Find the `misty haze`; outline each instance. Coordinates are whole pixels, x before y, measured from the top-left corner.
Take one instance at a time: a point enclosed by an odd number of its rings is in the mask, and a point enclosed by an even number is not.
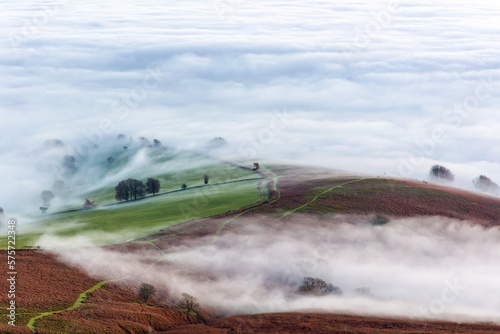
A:
[[[2,266],[0,289],[1,333],[500,333],[500,169],[498,140],[500,93],[500,5],[489,1],[362,1],[358,2],[209,0],[205,1],[108,1],[33,0],[0,3],[0,214]]]

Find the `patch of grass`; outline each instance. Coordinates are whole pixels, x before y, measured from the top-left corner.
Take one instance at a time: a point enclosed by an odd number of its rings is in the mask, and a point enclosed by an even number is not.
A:
[[[205,162],[204,164],[181,170],[177,170],[160,174],[152,169],[151,174],[144,175],[144,177],[132,175],[129,176],[145,181],[148,177],[153,177],[159,179],[161,184],[160,193],[181,189],[181,185],[185,183],[189,187],[200,186],[204,184],[203,175],[209,175],[209,184],[214,184],[243,179],[257,177],[255,173],[223,164],[216,164],[212,162],[209,163]],[[114,188],[117,183],[88,193],[82,194],[82,204],[85,197],[95,201],[100,205],[116,203]]]
[[[36,225],[36,232],[17,236],[16,243],[18,248],[35,244],[37,239],[43,234],[48,234],[61,237],[71,237],[83,235],[88,235],[96,245],[102,245],[116,243],[149,235],[161,229],[192,219],[205,217],[224,213],[250,204],[260,199],[257,189],[257,181],[253,180],[217,186],[189,189],[171,194],[152,197],[147,199],[109,207],[91,210],[66,213],[43,217]],[[6,248],[6,241],[1,241],[0,248]]]
[[[198,316],[198,314],[192,310],[188,312],[187,309],[181,309],[177,308],[179,309],[175,309],[182,312],[185,312],[189,314],[194,316]]]

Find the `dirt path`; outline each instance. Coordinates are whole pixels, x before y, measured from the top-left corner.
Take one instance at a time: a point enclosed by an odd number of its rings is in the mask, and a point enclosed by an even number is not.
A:
[[[366,178],[360,178],[362,179],[358,179],[345,182],[341,184],[336,185],[320,193],[313,197],[313,199],[307,203],[294,209],[290,210],[286,212],[280,217],[272,221],[273,222],[279,221],[280,220],[291,214],[308,206],[318,199],[321,196],[333,190],[333,189],[340,188],[347,184],[357,182],[359,182],[368,179]]]
[[[215,242],[222,231],[226,225],[232,222],[244,214],[250,211],[257,209],[260,206],[256,206],[248,209],[238,214],[232,218],[222,223],[221,226],[214,237],[212,241],[213,242]],[[275,202],[280,198],[281,194],[277,189],[277,185],[279,177],[280,176],[278,176],[272,172],[266,169],[264,169],[265,171],[270,173],[272,177],[273,185],[273,191],[277,192],[278,194],[277,198],[274,200],[265,204],[270,204]],[[268,177],[266,177],[266,184],[267,186]],[[265,176],[264,173],[261,172],[261,175]],[[270,195],[270,192],[268,188],[268,192]],[[265,199],[260,202],[263,203]]]

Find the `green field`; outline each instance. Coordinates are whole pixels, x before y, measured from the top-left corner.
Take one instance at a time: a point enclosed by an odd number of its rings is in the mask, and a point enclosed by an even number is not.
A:
[[[149,171],[142,171],[139,176],[132,176],[146,182],[147,177],[153,177],[159,179],[161,184],[160,193],[172,191],[180,189],[183,183],[190,187],[204,185],[203,176],[206,173],[209,177],[209,184],[216,184],[231,181],[257,177],[254,173],[238,168],[223,164],[217,164],[205,161],[204,165],[183,169],[182,171],[176,170],[169,172],[158,172],[158,167]],[[88,198],[96,201],[100,206],[104,205],[111,204],[116,202],[115,197],[114,188],[116,184],[82,194],[82,198]]]
[[[262,199],[258,189],[261,176],[255,173],[223,164],[213,164],[184,170],[176,173],[172,172],[154,176],[161,180],[162,186],[158,195],[150,196],[134,201],[117,203],[114,197],[114,187],[106,187],[81,196],[97,200],[100,205],[94,209],[50,214],[38,217],[26,227],[19,229],[16,239],[16,248],[33,246],[52,247],[75,247],[112,244],[146,236],[173,225],[194,219],[221,214],[247,206]],[[203,184],[203,176],[206,172],[210,177],[208,185]],[[179,190],[181,183],[186,183],[189,187],[185,190]],[[70,243],[64,243],[64,238],[74,238]],[[0,243],[2,249],[6,248],[6,240]],[[267,196],[266,190],[263,196]]]

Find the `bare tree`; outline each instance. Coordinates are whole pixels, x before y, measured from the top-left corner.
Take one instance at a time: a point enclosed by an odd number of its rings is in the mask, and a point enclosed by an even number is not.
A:
[[[97,207],[96,200],[92,201],[86,198],[84,202],[83,209],[92,209],[96,207]]]
[[[453,182],[455,178],[454,174],[447,168],[441,165],[435,165],[431,167],[429,174],[432,179],[441,179]]]
[[[146,283],[142,283],[139,289],[138,294],[139,298],[146,304],[148,299],[154,295],[156,291],[155,287],[153,285]]]
[[[494,192],[492,193],[498,192],[498,191],[500,187],[494,182],[491,179],[484,175],[480,175],[472,181],[475,187],[480,190],[486,192]]]
[[[304,277],[302,283],[298,288],[297,293],[303,295],[311,295],[318,296],[331,295],[329,294],[341,296],[343,293],[341,289],[337,286],[334,286],[333,284],[325,282],[324,280],[318,278],[308,277]]]
[[[355,293],[359,296],[370,296],[371,294],[371,289],[368,287],[360,287],[355,289]]]
[[[209,141],[209,144],[213,146],[223,146],[227,144],[226,140],[222,137],[215,137]]]
[[[179,307],[183,309],[186,309],[188,313],[189,312],[193,310],[198,307],[199,307],[199,305],[197,301],[197,298],[186,293],[182,293],[182,298],[180,302],[179,303]]]

